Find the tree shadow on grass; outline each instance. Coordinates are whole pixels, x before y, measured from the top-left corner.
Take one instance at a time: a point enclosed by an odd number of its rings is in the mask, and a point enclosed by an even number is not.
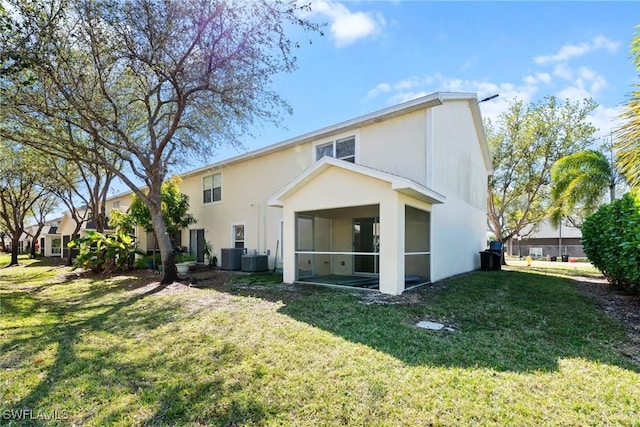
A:
[[[288,285],[258,287],[232,286],[226,290],[235,294],[263,298],[284,303],[279,312],[292,318],[322,329],[355,343],[363,344],[392,356],[408,364],[463,368],[478,367],[510,372],[557,371],[560,358],[581,358],[640,372],[640,368],[620,356],[613,344],[625,339],[624,329],[595,307],[594,302],[576,291],[575,283],[570,279],[515,272],[498,271],[469,273],[393,298],[381,298],[382,303],[370,303],[369,293],[309,286],[297,286],[294,292]],[[419,320],[429,320],[451,325],[455,331],[435,331],[422,329],[415,326]]]
[[[108,329],[107,325],[115,319],[117,324],[124,328],[128,326],[145,327],[157,325],[160,319],[170,323],[178,305],[167,304],[160,310],[138,313],[133,317],[121,314],[124,309],[133,305],[140,300],[162,291],[167,286],[159,284],[146,291],[127,298],[121,298],[104,302],[99,298],[117,289],[117,285],[101,290],[96,288],[82,295],[75,305],[59,299],[52,301],[36,298],[29,292],[16,292],[12,299],[14,302],[26,296],[29,301],[29,310],[46,313],[46,317],[41,325],[28,324],[24,326],[22,331],[14,331],[16,338],[5,341],[0,346],[0,353],[4,358],[3,368],[11,369],[22,365],[42,352],[55,347],[54,359],[37,385],[26,395],[10,407],[3,409],[19,411],[27,409],[35,410],[45,404],[49,395],[56,389],[59,382],[74,379],[76,375],[93,374],[90,368],[93,363],[98,370],[102,365],[98,354],[89,360],[76,354],[76,345],[82,341],[82,334],[93,331],[100,331]],[[14,315],[25,315],[25,309],[18,304],[10,305],[5,301],[7,311]],[[37,360],[33,363],[45,363]]]
[[[182,352],[177,355],[166,354],[163,344],[143,341],[159,334],[147,334],[151,330],[181,320],[180,301],[169,298],[148,299],[153,295],[163,291],[167,286],[148,281],[149,277],[110,282],[105,287],[101,277],[95,277],[68,294],[58,293],[54,299],[40,294],[41,290],[16,292],[10,297],[12,301],[26,300],[26,303],[13,303],[8,309],[12,315],[27,316],[37,310],[46,317],[33,319],[20,330],[11,331],[12,338],[0,344],[0,369],[21,369],[29,363],[27,371],[32,373],[42,366],[37,384],[30,385],[28,393],[3,410],[19,412],[23,410],[42,411],[62,410],[71,417],[69,422],[99,424],[125,423],[155,425],[200,424],[234,425],[239,424],[258,424],[266,415],[277,410],[256,399],[256,394],[247,391],[252,385],[253,378],[227,378],[238,364],[241,351],[225,341],[217,348],[206,348],[211,358],[205,361],[208,371],[203,378],[201,368],[202,356],[188,351],[192,337],[178,333],[169,340],[170,350]],[[119,400],[123,394],[146,409],[140,412]],[[14,420],[16,425],[32,424],[34,420]],[[60,399],[60,393],[71,393],[68,402]],[[144,352],[144,357],[136,357],[136,348]],[[138,344],[131,344],[137,339],[142,341]],[[64,287],[72,282],[58,284]],[[68,406],[50,407],[55,404]],[[121,338],[113,340],[109,336]]]

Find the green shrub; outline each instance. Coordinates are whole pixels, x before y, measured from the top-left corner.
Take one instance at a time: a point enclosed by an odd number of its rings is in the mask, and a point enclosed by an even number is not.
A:
[[[582,240],[584,251],[595,267],[602,271],[610,282],[631,292],[637,293],[640,289],[640,203],[631,194],[625,194],[622,198],[603,206],[596,212],[586,219],[582,228]]]
[[[145,254],[137,249],[134,238],[120,231],[110,235],[105,235],[101,233],[92,231],[87,231],[87,237],[80,238],[73,241],[68,244],[69,248],[79,247],[79,254],[75,259],[74,266],[91,270],[96,273],[110,273],[116,271],[124,271],[130,269],[133,261],[133,254]]]

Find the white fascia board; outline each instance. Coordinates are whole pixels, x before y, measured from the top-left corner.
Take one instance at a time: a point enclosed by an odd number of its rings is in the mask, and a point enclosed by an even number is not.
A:
[[[392,184],[392,189],[401,193],[430,204],[443,204],[447,197],[435,191],[411,181],[410,183],[397,182]]]

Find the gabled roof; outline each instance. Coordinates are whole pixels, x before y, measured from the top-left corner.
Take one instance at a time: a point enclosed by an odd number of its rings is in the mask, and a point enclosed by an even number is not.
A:
[[[285,199],[300,189],[308,182],[312,180],[330,167],[336,167],[382,181],[387,182],[391,185],[391,189],[419,200],[432,204],[440,204],[447,200],[445,196],[414,181],[409,179],[358,164],[348,162],[330,157],[324,157],[301,174],[269,198],[267,202],[269,206],[282,207]]]

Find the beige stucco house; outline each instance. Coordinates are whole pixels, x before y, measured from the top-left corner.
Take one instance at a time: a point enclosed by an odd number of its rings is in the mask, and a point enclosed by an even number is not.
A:
[[[267,259],[268,268],[282,268],[285,283],[304,282],[373,288],[389,294],[399,294],[410,286],[433,281],[479,268],[479,253],[486,245],[486,216],[487,178],[491,171],[491,163],[476,94],[439,92],[311,132],[279,143],[182,174],[181,191],[190,197],[190,209],[198,222],[175,237],[176,245],[183,246],[204,263],[204,241],[211,243],[214,254],[222,265],[228,267],[233,248]],[[142,232],[138,234],[139,247],[150,249],[154,242]],[[127,194],[111,199],[122,206],[128,205]]]
[[[409,286],[440,279],[479,268],[479,255],[486,245],[486,182],[491,170],[491,160],[486,142],[476,94],[439,92],[319,130],[183,174],[181,190],[190,197],[191,210],[198,222],[180,236],[180,242],[203,262],[203,241],[211,242],[216,257],[225,264],[226,248],[245,248],[249,254],[268,254],[268,267],[282,268],[285,282],[301,281],[377,288],[384,293],[399,294]]]

